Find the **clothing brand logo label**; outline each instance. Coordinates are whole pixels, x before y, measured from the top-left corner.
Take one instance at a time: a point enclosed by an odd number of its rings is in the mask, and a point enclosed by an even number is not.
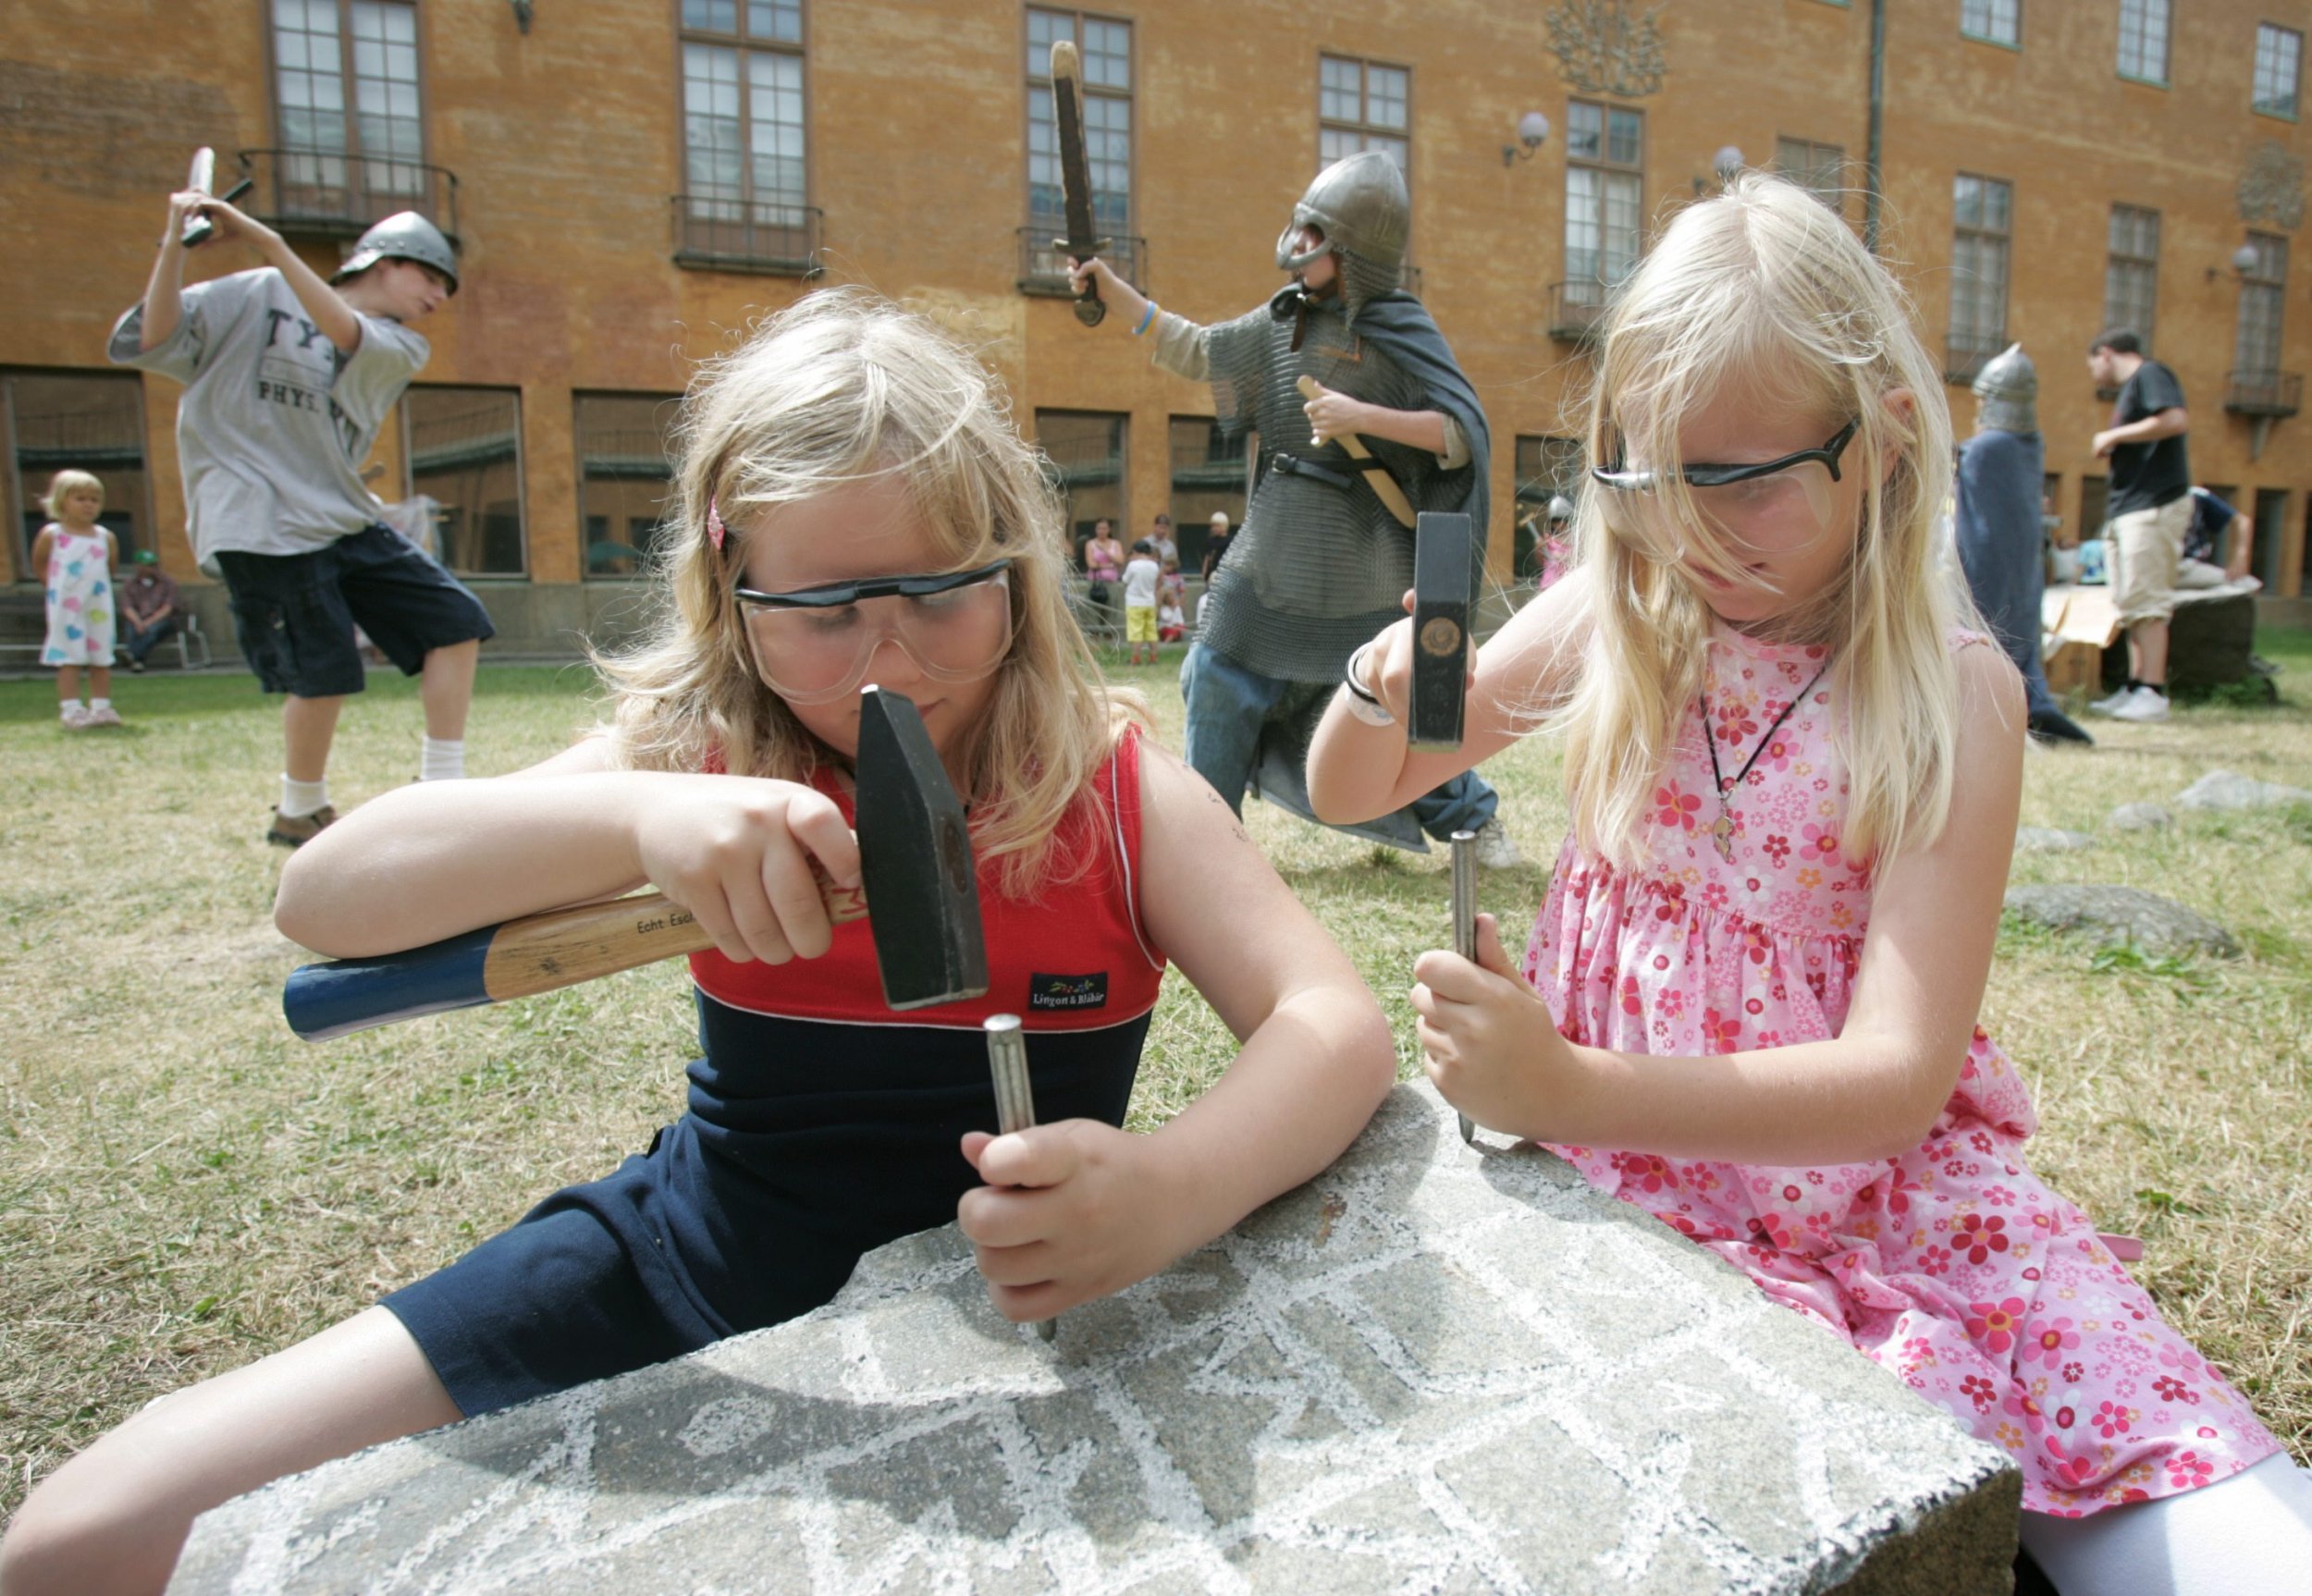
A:
[[[1030,979],[1028,1007],[1032,1010],[1073,1010],[1103,1008],[1108,1001],[1108,973],[1078,975],[1032,974]]]

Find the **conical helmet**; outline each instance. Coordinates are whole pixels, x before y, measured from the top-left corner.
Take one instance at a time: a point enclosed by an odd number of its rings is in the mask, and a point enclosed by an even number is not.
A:
[[[1981,427],[2020,433],[2035,433],[2039,429],[2035,415],[2036,370],[2018,341],[1986,363],[1972,385],[1973,391],[1982,401],[1977,419]]]
[[[1353,254],[1394,278],[1401,273],[1409,232],[1409,194],[1395,159],[1383,152],[1365,151],[1334,163],[1319,173],[1294,209],[1292,220],[1278,240],[1276,260],[1279,270],[1298,270],[1328,250]],[[1322,230],[1325,242],[1317,249],[1297,254],[1292,249],[1292,233],[1306,225]]]
[[[435,268],[448,279],[452,295],[459,285],[455,252],[447,237],[424,216],[413,211],[403,211],[375,223],[361,236],[330,281],[338,283],[387,258],[409,259]]]

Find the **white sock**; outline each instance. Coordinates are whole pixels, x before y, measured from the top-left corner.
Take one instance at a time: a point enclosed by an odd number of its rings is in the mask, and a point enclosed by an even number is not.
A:
[[[60,718],[69,719],[77,713],[83,712],[84,706],[79,699],[64,700],[60,705]]]
[[[281,779],[281,797],[277,811],[283,818],[294,818],[311,816],[328,804],[326,776],[322,780],[308,782],[295,780],[284,773]]]
[[[422,740],[420,780],[430,780],[461,779],[464,775],[464,740],[438,740],[425,735]]]
[[[2062,1596],[2260,1596],[2302,1588],[2303,1570],[2312,1566],[2312,1479],[2283,1452],[2263,1460],[2239,1475],[2151,1502],[2109,1508],[2074,1520],[2025,1512],[2021,1522],[2021,1541]]]
[[[90,700],[88,707],[92,713],[111,708],[111,700],[107,697],[96,697]]]

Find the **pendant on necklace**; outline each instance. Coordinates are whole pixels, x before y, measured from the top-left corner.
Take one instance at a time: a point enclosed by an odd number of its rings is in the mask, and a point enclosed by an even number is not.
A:
[[[1711,829],[1716,849],[1721,858],[1729,863],[1734,859],[1733,835],[1736,823],[1730,810],[1721,799],[1721,814]]]

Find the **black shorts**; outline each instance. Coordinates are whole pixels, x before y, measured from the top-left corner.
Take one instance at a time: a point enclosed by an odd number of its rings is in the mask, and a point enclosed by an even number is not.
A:
[[[224,550],[215,556],[228,590],[239,646],[264,690],[314,699],[360,693],[365,677],[353,634],[356,625],[406,675],[418,675],[430,650],[495,635],[487,612],[472,592],[400,534],[375,524],[309,553],[283,557]]]

